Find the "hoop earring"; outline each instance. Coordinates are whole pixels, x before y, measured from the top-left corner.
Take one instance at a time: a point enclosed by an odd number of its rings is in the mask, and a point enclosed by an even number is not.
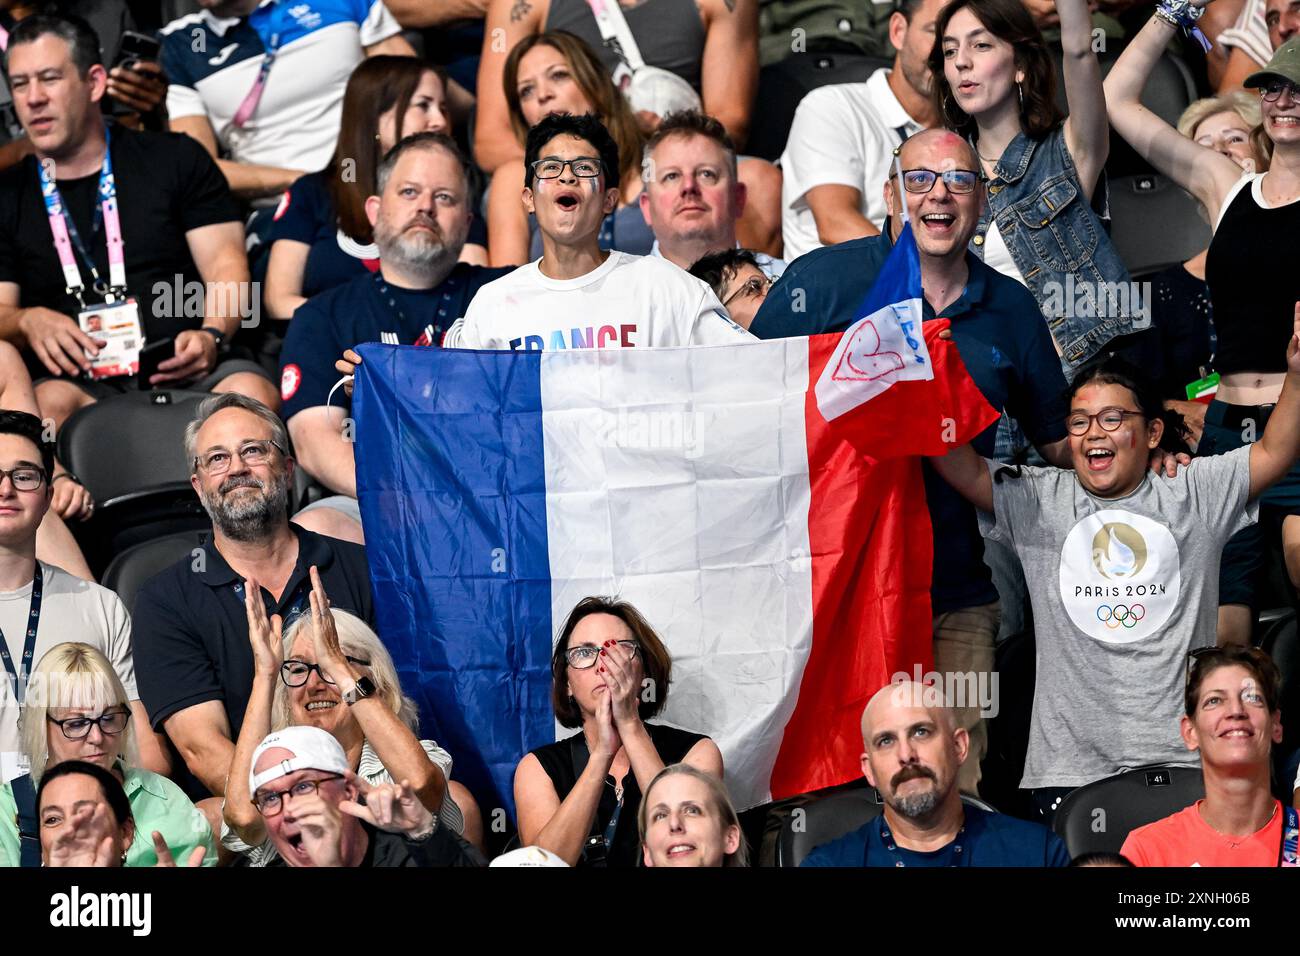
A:
[[[948,104],[951,97],[948,93],[945,93],[941,100],[941,111],[946,125],[953,129],[959,129],[961,124],[953,119],[949,113]]]

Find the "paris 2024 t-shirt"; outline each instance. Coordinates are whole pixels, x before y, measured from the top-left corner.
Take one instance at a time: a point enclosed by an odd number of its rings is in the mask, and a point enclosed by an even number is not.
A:
[[[1173,479],[1147,474],[1138,489],[1121,498],[1103,499],[1085,492],[1073,470],[1027,467],[1016,470],[992,461],[995,514],[979,516],[987,537],[1013,546],[1023,563],[1035,620],[1037,676],[1023,788],[1078,787],[1126,768],[1157,762],[1199,767],[1197,755],[1187,750],[1179,734],[1188,651],[1216,643],[1219,569],[1222,548],[1232,534],[1257,520],[1258,505],[1249,501],[1249,446],[1221,455],[1196,459]]]

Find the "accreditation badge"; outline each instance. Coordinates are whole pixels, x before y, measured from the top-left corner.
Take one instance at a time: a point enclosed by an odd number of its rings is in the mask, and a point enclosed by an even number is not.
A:
[[[92,337],[104,343],[98,355],[93,359],[89,375],[94,380],[138,374],[140,354],[143,346],[143,330],[137,300],[132,297],[121,301],[92,306],[79,313],[78,319],[81,329]]]

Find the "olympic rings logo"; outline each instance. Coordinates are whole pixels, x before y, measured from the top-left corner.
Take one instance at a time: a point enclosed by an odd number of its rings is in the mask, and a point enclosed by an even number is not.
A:
[[[1099,621],[1105,624],[1108,629],[1117,629],[1121,626],[1128,628],[1132,628],[1145,617],[1145,608],[1141,603],[1128,606],[1120,604],[1113,607],[1106,605],[1102,605],[1097,608],[1096,614]]]

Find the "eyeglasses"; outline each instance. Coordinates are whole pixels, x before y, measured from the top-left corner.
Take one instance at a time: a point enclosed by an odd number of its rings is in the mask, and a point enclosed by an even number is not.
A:
[[[299,798],[318,793],[319,785],[335,780],[344,778],[336,774],[322,779],[306,779],[298,781],[291,788],[281,791],[258,792],[251,801],[263,817],[271,817],[279,814],[283,808],[283,797],[288,796]]]
[[[902,170],[904,189],[909,193],[926,194],[932,190],[937,180],[941,177],[949,192],[956,194],[968,194],[973,192],[981,177],[978,171],[961,169],[947,170],[941,173],[926,169]]]
[[[1087,414],[1080,412],[1072,414],[1066,420],[1067,429],[1070,434],[1076,436],[1082,436],[1088,432],[1095,418],[1104,432],[1114,432],[1122,425],[1125,418],[1130,417],[1146,418],[1142,413],[1131,411],[1116,407],[1107,407],[1094,414]]]
[[[751,277],[721,303],[726,307],[738,297],[743,295],[748,299],[756,299],[765,295],[775,281],[769,275]]]
[[[101,733],[108,736],[120,734],[125,728],[129,720],[129,711],[110,711],[96,718],[84,717],[76,717],[60,720],[47,715],[47,721],[58,726],[67,739],[78,740],[86,738],[89,734],[92,725],[97,725]]]
[[[564,656],[569,665],[576,669],[587,669],[593,666],[599,659],[601,648],[588,644],[583,644],[566,650]],[[633,658],[639,656],[640,651],[639,644],[634,640],[621,640],[614,643],[629,651]]]
[[[298,660],[287,660],[282,665],[280,671],[282,680],[286,686],[293,687],[306,685],[312,671],[316,672],[324,682],[331,684],[336,683],[328,677],[318,664],[314,664]],[[369,668],[370,662],[344,655],[349,663]]]
[[[284,455],[284,450],[277,442],[270,440],[247,441],[239,447],[238,454],[243,463],[250,466],[264,464],[269,460],[272,448]],[[210,476],[223,475],[229,470],[233,455],[225,449],[217,449],[194,459],[195,468]]]
[[[602,173],[602,165],[600,159],[592,157],[579,157],[569,160],[565,160],[558,157],[547,157],[534,161],[531,165],[534,174],[537,179],[548,180],[559,178],[567,165],[575,177],[582,178],[596,178]]]
[[[1284,91],[1289,92],[1290,98],[1294,101],[1300,101],[1300,86],[1284,80],[1272,80],[1258,89],[1262,100],[1269,102],[1274,102],[1278,100]]]
[[[0,469],[0,485],[5,477],[9,478],[15,490],[27,492],[38,490],[45,480],[46,475],[43,469],[30,466],[22,466],[8,471]]]

